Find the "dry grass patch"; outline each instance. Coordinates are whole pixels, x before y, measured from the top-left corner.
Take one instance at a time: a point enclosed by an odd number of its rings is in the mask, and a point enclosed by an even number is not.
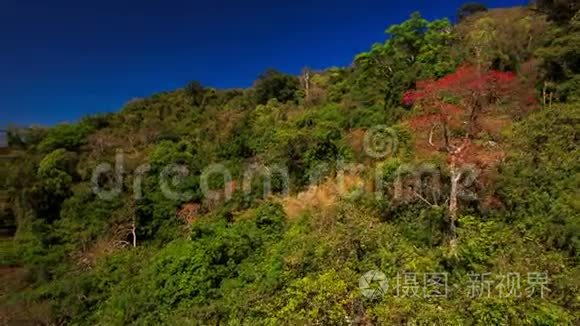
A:
[[[316,212],[325,211],[332,207],[341,198],[346,196],[355,190],[364,188],[364,181],[359,175],[345,174],[344,176],[336,178],[330,178],[321,184],[310,186],[307,190],[296,195],[284,198],[281,201],[288,218],[296,218],[311,210]]]

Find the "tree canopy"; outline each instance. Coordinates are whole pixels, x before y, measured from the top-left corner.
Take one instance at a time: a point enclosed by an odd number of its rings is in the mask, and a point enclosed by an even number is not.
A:
[[[458,21],[460,22],[464,20],[468,17],[476,13],[481,12],[486,12],[488,9],[485,5],[480,3],[475,2],[471,2],[463,5],[458,9],[457,16]]]
[[[282,103],[295,100],[297,99],[297,92],[299,87],[299,83],[296,77],[276,71],[277,70],[270,69],[259,76],[255,86],[255,91],[256,101],[260,104],[266,104],[271,99],[275,99]]]

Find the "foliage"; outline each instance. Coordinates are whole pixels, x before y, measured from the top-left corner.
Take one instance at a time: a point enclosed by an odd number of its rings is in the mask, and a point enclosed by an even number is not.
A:
[[[85,143],[85,137],[94,129],[87,123],[81,123],[77,124],[63,124],[50,129],[45,137],[38,145],[39,150],[46,152],[50,152],[59,148],[63,148],[69,150],[76,150]]]
[[[202,105],[205,99],[205,90],[203,86],[198,82],[196,81],[192,81],[185,88],[187,93],[191,98],[192,102],[194,106],[198,106]]]
[[[352,66],[314,71],[306,68],[299,77],[270,70],[261,75],[252,88],[227,90],[209,89],[195,81],[180,89],[130,101],[117,113],[87,117],[76,123],[44,128],[10,128],[10,153],[2,162],[4,194],[0,200],[0,227],[17,227],[13,237],[0,242],[0,314],[9,324],[142,325],[275,325],[300,324],[343,325],[476,325],[499,324],[536,325],[578,325],[580,222],[578,215],[578,89],[577,18],[560,19],[547,11],[553,22],[538,12],[522,8],[482,10],[480,6],[468,5],[458,14],[461,20],[456,26],[446,19],[428,21],[416,12],[408,20],[387,28],[388,39],[356,57]],[[394,295],[408,273],[446,273],[449,295],[437,298]],[[505,296],[498,292],[506,274],[519,273],[522,292],[531,285],[527,274],[544,271],[549,279],[545,296]],[[386,296],[367,298],[359,287],[360,277],[375,269],[385,273],[390,291]],[[95,180],[103,189],[117,186],[122,192],[107,201],[93,192],[93,171],[106,162],[113,168]],[[494,286],[492,295],[471,296],[473,274],[490,273]],[[272,172],[271,194],[263,194],[264,174],[249,177],[252,188],[246,193],[246,173],[260,169]],[[216,163],[230,171],[231,182],[218,173],[202,180],[205,168]],[[384,156],[371,153],[385,144],[393,147]],[[388,129],[387,140],[371,132]],[[203,192],[201,181],[208,181],[209,193]],[[540,0],[542,10],[554,7]],[[231,198],[224,197],[224,189],[232,190]],[[167,196],[168,190],[185,196]],[[288,180],[290,193],[282,192]]]
[[[522,65],[533,58],[534,51],[543,45],[547,38],[545,33],[550,29],[544,16],[531,14],[528,10],[521,8],[512,8],[508,9],[497,9],[470,17],[457,26],[458,39],[464,52],[463,56],[473,64],[483,69],[510,70],[520,70]]]
[[[558,23],[565,23],[569,21],[573,16],[575,16],[580,9],[580,5],[577,1],[573,0],[535,0],[535,5],[538,10],[548,15],[550,19]]]
[[[295,77],[270,69],[258,77],[255,86],[255,96],[258,104],[266,104],[271,99],[275,99],[280,102],[283,103],[296,100],[296,94],[298,90],[299,82]]]
[[[381,103],[388,108],[396,106],[400,101],[402,93],[411,86],[417,78],[428,78],[443,75],[453,70],[458,60],[453,57],[450,45],[454,38],[450,22],[446,19],[429,22],[421,17],[419,13],[414,13],[409,19],[401,24],[391,26],[386,30],[390,37],[384,44],[375,44],[369,52],[361,53],[355,58],[356,68],[354,75],[355,88],[360,97],[365,99],[364,104]]]
[[[468,17],[476,13],[481,12],[485,12],[489,9],[483,4],[475,2],[469,2],[471,3],[466,3],[459,8],[457,14],[457,18],[459,22],[463,21],[464,20]]]
[[[580,152],[578,145],[578,126],[580,119],[578,105],[560,105],[549,110],[545,109],[535,114],[515,127],[511,138],[514,146],[518,150],[511,155],[503,168],[502,178],[499,184],[499,191],[506,204],[507,216],[517,222],[519,226],[525,228],[530,237],[536,238],[549,246],[570,252],[571,256],[577,258],[580,251],[580,217],[578,213],[578,202],[573,195],[578,186],[578,179],[571,176],[578,173],[578,159]]]
[[[556,99],[563,101],[578,101],[580,97],[578,85],[580,78],[580,64],[579,60],[580,42],[580,16],[576,15],[566,27],[558,27],[551,32],[551,39],[542,47],[537,50],[536,54],[542,61],[543,69],[547,82],[544,86],[549,86],[551,92],[555,92]]]
[[[421,112],[411,120],[411,125],[417,128],[432,128],[429,142],[432,143],[433,127],[442,127],[445,149],[454,146],[450,128],[463,130],[456,138],[463,137],[467,138],[475,136],[482,131],[480,121],[487,115],[493,114],[498,105],[505,105],[508,101],[519,100],[518,110],[526,110],[530,103],[525,102],[534,99],[521,94],[524,87],[514,74],[510,72],[488,71],[479,71],[476,67],[463,66],[455,72],[437,80],[418,81],[416,89],[406,92],[403,97],[403,103],[407,105],[416,105]],[[516,112],[511,115],[520,116],[521,112]],[[524,99],[518,98],[523,95]]]

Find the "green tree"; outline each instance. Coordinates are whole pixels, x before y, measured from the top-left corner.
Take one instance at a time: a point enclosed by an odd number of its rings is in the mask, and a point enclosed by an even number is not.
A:
[[[456,29],[464,55],[469,62],[478,66],[483,69],[512,70],[518,70],[522,64],[532,59],[535,51],[545,42],[548,25],[544,16],[532,15],[529,10],[522,8],[509,8],[492,10],[476,17],[476,19],[468,19],[458,25]]]
[[[562,24],[566,23],[575,16],[580,9],[580,3],[576,0],[536,0],[535,3],[537,10],[548,15],[549,19],[557,23]]]
[[[458,62],[454,55],[451,47],[454,37],[450,22],[446,19],[429,22],[418,13],[413,13],[408,20],[400,24],[391,26],[385,31],[391,36],[384,44],[374,44],[369,52],[361,53],[355,58],[354,85],[355,98],[360,100],[365,104],[370,105],[378,102],[389,108],[399,106],[403,92],[410,88],[418,78],[440,77],[454,70]]]
[[[554,92],[555,99],[562,101],[580,101],[580,15],[576,15],[567,26],[560,26],[550,30],[550,38],[545,45],[536,51],[536,55],[541,59],[542,69],[546,82],[544,86],[544,93],[549,92]]]
[[[484,12],[488,10],[486,6],[483,4],[475,2],[471,2],[463,5],[458,9],[457,16],[458,21],[460,22],[464,20],[468,17],[476,13],[480,12]]]
[[[270,69],[260,75],[254,86],[256,101],[260,104],[266,104],[271,99],[277,99],[280,103],[285,103],[289,101],[293,101],[297,99],[297,93],[299,89],[299,83],[298,78],[272,69]]]
[[[86,144],[86,138],[94,129],[90,124],[84,123],[78,123],[76,124],[62,124],[49,129],[47,134],[38,145],[39,149],[44,152],[50,152],[60,148],[68,150],[77,150],[82,145]],[[89,120],[85,120],[87,123]]]
[[[578,214],[578,201],[574,195],[579,187],[578,180],[580,149],[578,141],[580,122],[580,107],[576,104],[554,106],[552,109],[544,109],[534,114],[514,127],[511,141],[515,150],[509,157],[502,169],[498,192],[506,204],[508,218],[525,230],[528,236],[543,242],[550,247],[568,251],[572,257],[580,258],[580,214]]]
[[[203,103],[206,95],[206,91],[202,84],[197,81],[191,81],[185,88],[186,92],[190,98],[194,106],[201,106]]]

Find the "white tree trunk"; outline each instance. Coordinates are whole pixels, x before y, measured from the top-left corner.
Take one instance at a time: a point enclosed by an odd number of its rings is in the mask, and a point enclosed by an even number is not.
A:
[[[451,187],[449,201],[449,205],[450,231],[451,237],[450,244],[452,251],[456,244],[457,235],[456,232],[456,227],[458,207],[459,182],[461,178],[463,173],[458,165],[462,153],[467,147],[469,143],[467,137],[460,146],[451,152],[450,167]]]
[[[454,241],[456,237],[456,226],[458,207],[458,186],[462,173],[458,169],[454,163],[452,163],[451,170],[451,186],[449,202],[449,207],[448,207],[450,219],[450,230],[452,241]]]
[[[131,230],[133,241],[133,247],[136,247],[137,243],[136,232],[136,226],[134,222],[133,221]]]

